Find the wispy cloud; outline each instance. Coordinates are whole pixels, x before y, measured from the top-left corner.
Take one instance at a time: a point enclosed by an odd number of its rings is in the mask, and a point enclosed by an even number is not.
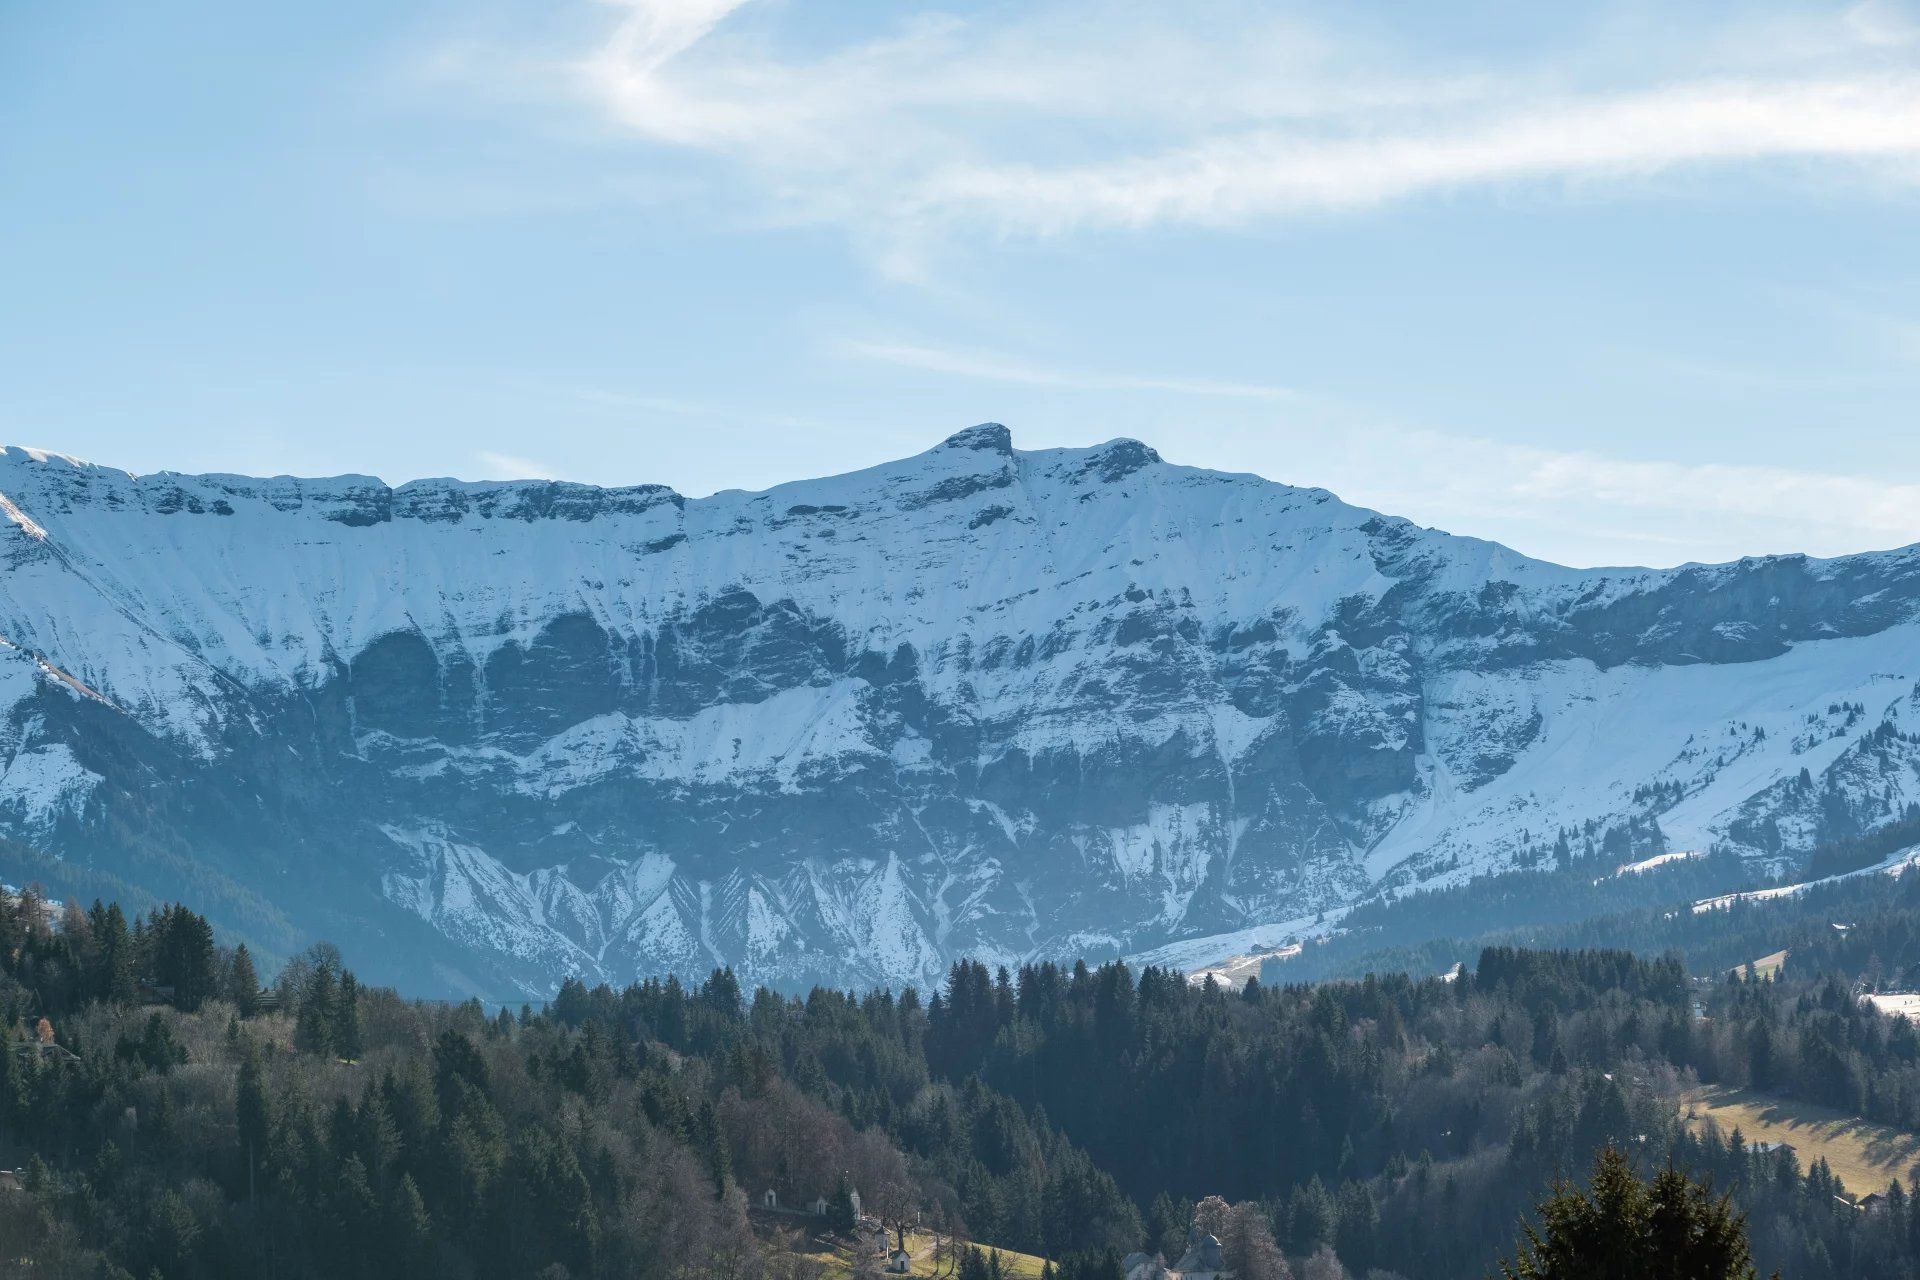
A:
[[[1701,463],[1626,457],[1587,450],[1563,450],[1453,433],[1345,421],[1334,424],[1250,428],[1237,434],[1236,465],[1278,478],[1296,477],[1305,465],[1317,482],[1347,499],[1436,526],[1492,537],[1531,554],[1568,563],[1670,564],[1679,559],[1723,560],[1750,553],[1803,551],[1831,555],[1920,542],[1920,484],[1807,469],[1735,463]]]
[[[932,176],[915,197],[929,213],[973,208],[1004,229],[1046,234],[1081,227],[1240,223],[1268,216],[1373,205],[1434,191],[1521,180],[1634,178],[1689,164],[1785,159],[1910,160],[1920,156],[1920,75],[1790,83],[1738,82],[1692,85],[1640,94],[1532,103],[1481,119],[1381,136],[1323,139],[1272,131],[1205,141],[1161,155],[1085,166],[1051,168],[1032,165],[960,167]]]
[[[1863,0],[1844,12],[1843,19],[1848,31],[1864,42],[1874,46],[1897,47],[1920,43],[1920,15],[1916,14],[1912,6],[1899,0]]]
[[[838,351],[856,358],[967,379],[1038,388],[1108,392],[1150,392],[1250,400],[1294,400],[1300,393],[1281,386],[1184,377],[1111,373],[1035,365],[1001,355],[900,342],[865,340],[846,340],[838,344]]]
[[[1796,469],[1736,464],[1683,464],[1610,458],[1594,454],[1517,450],[1510,455],[1515,466],[1509,484],[1516,497],[1552,503],[1573,498],[1617,509],[1642,509],[1707,513],[1836,527],[1903,542],[1920,537],[1920,485]]]
[[[1201,4],[1177,10],[1069,0],[969,19],[921,11],[831,42],[792,40],[785,7],[746,0],[606,0],[616,16],[596,45],[542,62],[536,74],[594,108],[620,135],[708,160],[759,188],[760,216],[853,226],[883,258],[901,242],[961,229],[1040,237],[1079,229],[1233,224],[1403,200],[1434,192],[1527,183],[1635,180],[1690,166],[1821,161],[1848,164],[1905,184],[1920,180],[1920,24],[1898,0],[1871,0],[1773,33],[1694,31],[1674,42],[1697,57],[1619,58],[1600,68],[1578,52],[1444,65],[1257,8]]]

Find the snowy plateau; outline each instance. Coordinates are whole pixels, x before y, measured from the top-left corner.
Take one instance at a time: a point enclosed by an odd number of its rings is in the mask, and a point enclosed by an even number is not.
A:
[[[511,999],[550,992],[565,974],[610,981],[731,964],[748,983],[929,983],[954,959],[1135,955],[1196,939],[1249,936],[1379,895],[1552,860],[1564,844],[1641,833],[1619,862],[1719,847],[1780,868],[1820,840],[1868,831],[1920,800],[1920,548],[1824,560],[1789,555],[1667,570],[1564,568],[1264,479],[1170,465],[1137,441],[1030,453],[991,423],[961,432],[921,455],[854,474],[696,499],[651,486],[134,475],[31,449],[0,454],[0,819],[12,858],[56,858],[80,890],[186,898],[271,954],[327,937],[407,992]]]

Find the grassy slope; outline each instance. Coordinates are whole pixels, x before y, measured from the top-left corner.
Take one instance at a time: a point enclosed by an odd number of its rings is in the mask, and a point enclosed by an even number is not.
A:
[[[1920,1156],[1920,1136],[1829,1109],[1741,1089],[1709,1086],[1688,1093],[1681,1106],[1690,1123],[1699,1129],[1710,1117],[1727,1134],[1737,1127],[1748,1142],[1782,1142],[1793,1148],[1803,1169],[1823,1157],[1853,1196],[1884,1190],[1895,1177],[1904,1181]]]
[[[1750,962],[1753,977],[1770,978],[1778,974],[1784,964],[1789,953],[1783,949],[1755,959]],[[1746,966],[1742,966],[1733,972],[1745,974]]]
[[[836,1280],[854,1275],[854,1261],[850,1250],[839,1242],[830,1247],[818,1238],[805,1241],[802,1255],[823,1264],[825,1276]],[[1020,1280],[1036,1280],[1041,1274],[1044,1260],[1035,1256],[1000,1249],[1003,1275]],[[915,1259],[909,1275],[925,1278],[936,1275],[932,1255],[932,1237],[910,1232],[906,1246]],[[945,1274],[952,1275],[951,1265],[945,1267]],[[992,1246],[979,1245],[985,1251]]]

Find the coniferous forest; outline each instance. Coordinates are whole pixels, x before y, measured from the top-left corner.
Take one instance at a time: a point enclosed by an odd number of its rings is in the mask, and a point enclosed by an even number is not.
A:
[[[1740,1135],[1683,1128],[1675,1099],[1697,1081],[1742,1085],[1920,1129],[1920,1036],[1856,1001],[1841,953],[1777,982],[1692,977],[1677,956],[1489,947],[1458,974],[1225,990],[1156,968],[956,965],[940,992],[744,992],[725,970],[692,987],[667,979],[616,990],[570,982],[543,1009],[421,1003],[359,984],[343,957],[323,945],[290,961],[264,990],[245,947],[223,948],[197,913],[176,904],[130,920],[114,905],[51,909],[33,894],[0,897],[0,1167],[23,1169],[18,1186],[0,1186],[0,1252],[24,1274],[79,1276],[759,1277],[811,1274],[812,1263],[781,1248],[787,1218],[760,1208],[825,1202],[838,1217],[857,1193],[867,1214],[1053,1260],[1062,1276],[1110,1276],[1124,1253],[1179,1254],[1196,1215],[1217,1225],[1229,1259],[1247,1278],[1492,1275],[1552,1187],[1580,1184],[1602,1150],[1649,1176],[1670,1166],[1712,1187],[1748,1218],[1754,1261],[1789,1277],[1896,1277],[1920,1268],[1920,1218],[1900,1186],[1871,1214],[1843,1202],[1831,1170],[1751,1148]]]

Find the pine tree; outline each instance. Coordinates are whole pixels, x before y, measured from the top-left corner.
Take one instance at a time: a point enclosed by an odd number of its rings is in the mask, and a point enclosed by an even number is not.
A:
[[[363,1049],[359,1007],[360,987],[352,971],[343,971],[333,1008],[332,1049],[335,1054],[349,1061],[357,1061]]]
[[[169,905],[155,914],[148,940],[155,983],[172,989],[172,1004],[185,1011],[192,1012],[221,989],[216,961],[216,951],[211,926],[205,919],[183,905]]]
[[[381,1100],[395,1127],[398,1151],[405,1156],[411,1169],[418,1169],[439,1129],[440,1110],[434,1086],[420,1058],[414,1057],[403,1064],[399,1072],[384,1075],[379,1091]]]
[[[131,1003],[137,994],[134,939],[129,931],[125,915],[118,902],[103,906],[97,900],[88,913],[95,960],[95,974],[89,985],[97,997],[119,1004]]]
[[[1337,1199],[1336,1252],[1346,1264],[1357,1269],[1365,1269],[1373,1260],[1379,1233],[1380,1221],[1376,1202],[1366,1184],[1355,1181],[1343,1184]]]
[[[266,1091],[258,1055],[249,1043],[238,1074],[236,1104],[239,1161],[244,1173],[242,1183],[250,1202],[257,1194],[260,1174],[267,1156],[273,1127],[272,1103]]]
[[[334,1038],[338,1024],[336,979],[332,966],[324,962],[315,966],[301,994],[294,1035],[294,1046],[303,1052],[325,1055],[334,1052]]]
[[[430,1263],[432,1244],[432,1222],[425,1203],[412,1176],[408,1174],[402,1177],[396,1193],[388,1203],[387,1226],[388,1249],[385,1258],[385,1274],[396,1280],[408,1280],[412,1277],[426,1274]]]
[[[703,1152],[713,1183],[716,1195],[724,1194],[731,1181],[731,1153],[711,1102],[702,1104],[699,1114],[696,1138]]]
[[[17,1131],[24,1108],[24,1083],[10,1028],[4,1018],[0,1018],[0,1135]]]
[[[857,1224],[852,1197],[853,1187],[845,1173],[838,1178],[834,1195],[830,1205],[829,1224],[835,1231],[843,1234],[852,1232]]]
[[[179,1191],[169,1188],[160,1193],[152,1209],[148,1230],[149,1247],[157,1262],[156,1270],[168,1275],[186,1275],[192,1271],[195,1248],[203,1229],[192,1208]]]
[[[1330,1241],[1334,1234],[1337,1218],[1335,1203],[1316,1174],[1305,1186],[1296,1186],[1289,1202],[1289,1241],[1292,1252],[1303,1255],[1310,1254],[1321,1245]]]
[[[176,1066],[185,1064],[188,1059],[187,1051],[174,1034],[170,1024],[159,1012],[150,1013],[136,1055],[153,1072],[164,1073]]]
[[[1155,1197],[1148,1210],[1145,1220],[1147,1247],[1150,1251],[1156,1250],[1170,1258],[1177,1259],[1187,1228],[1193,1217],[1191,1205],[1184,1210],[1164,1191],[1160,1191]]]
[[[1735,1214],[1727,1197],[1715,1199],[1707,1188],[1669,1167],[1648,1184],[1635,1175],[1623,1153],[1608,1145],[1596,1158],[1592,1186],[1585,1192],[1563,1185],[1539,1207],[1542,1230],[1526,1224],[1513,1261],[1500,1263],[1505,1280],[1593,1280],[1615,1276],[1662,1280],[1753,1280],[1756,1274],[1748,1245],[1744,1215]]]
[[[357,1261],[364,1256],[365,1246],[381,1214],[365,1168],[358,1156],[349,1154],[341,1162],[327,1189],[332,1202],[331,1224],[338,1231],[337,1242],[329,1254],[344,1261],[350,1259]],[[342,1270],[360,1271],[358,1266],[348,1266]]]
[[[249,949],[242,942],[235,949],[230,959],[225,983],[227,999],[234,1005],[242,1018],[251,1017],[256,1010],[259,991],[258,978]]]
[[[381,1091],[370,1088],[364,1095],[354,1120],[354,1148],[368,1170],[376,1193],[384,1196],[389,1186],[390,1172],[401,1155],[401,1138]]]

